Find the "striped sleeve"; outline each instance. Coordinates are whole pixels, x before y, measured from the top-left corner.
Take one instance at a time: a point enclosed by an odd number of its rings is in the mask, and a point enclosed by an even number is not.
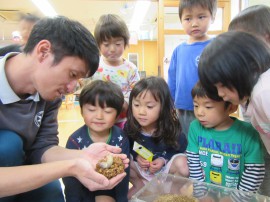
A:
[[[245,164],[245,169],[241,177],[241,178],[238,189],[244,191],[256,192],[261,184],[264,178],[265,170],[265,164]]]
[[[190,174],[189,178],[194,179],[200,181],[204,181],[205,179],[204,180],[202,169],[200,163],[199,154],[198,154],[190,151],[186,151],[188,165]]]

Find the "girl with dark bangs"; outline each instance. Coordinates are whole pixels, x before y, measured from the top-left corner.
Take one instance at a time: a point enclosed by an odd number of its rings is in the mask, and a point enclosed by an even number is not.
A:
[[[131,92],[130,96],[128,112],[128,120],[124,129],[130,139],[132,160],[130,166],[130,182],[134,185],[129,191],[129,198],[139,190],[144,184],[146,182],[150,180],[159,172],[176,174],[187,177],[189,175],[185,153],[187,142],[186,137],[181,131],[181,126],[177,116],[176,110],[173,103],[168,86],[164,79],[157,77],[150,77],[141,80],[136,84]]]

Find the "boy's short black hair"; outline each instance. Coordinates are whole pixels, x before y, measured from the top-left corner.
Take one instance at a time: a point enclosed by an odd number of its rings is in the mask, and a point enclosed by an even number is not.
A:
[[[88,77],[92,76],[98,68],[99,60],[99,50],[96,42],[92,34],[80,22],[74,21],[62,16],[51,18],[44,18],[40,20],[35,24],[29,37],[29,39],[24,48],[23,53],[29,54],[33,51],[36,45],[42,40],[48,40],[51,44],[51,49],[54,56],[54,65],[58,64],[64,57],[69,56],[78,57],[84,61],[89,71]]]
[[[96,40],[99,46],[101,45],[101,43],[112,38],[121,37],[124,39],[125,47],[129,45],[129,42],[130,36],[128,28],[124,20],[117,15],[111,14],[105,14],[100,17],[95,27],[94,34]]]
[[[183,10],[186,9],[190,9],[195,6],[201,6],[203,8],[208,9],[213,19],[215,17],[217,9],[217,0],[180,0],[179,5],[179,17],[181,22]]]
[[[194,86],[192,89],[191,94],[193,99],[193,101],[195,97],[202,98],[208,98],[208,94],[205,89],[202,85],[200,81],[198,81]],[[218,96],[217,92],[216,91],[216,95],[210,97],[214,97],[216,99],[211,99],[217,102],[224,102],[225,109],[227,109],[231,103],[226,101],[227,102],[223,101],[223,99],[222,98]]]
[[[86,104],[90,104],[94,106],[98,105],[103,108],[106,107],[104,106],[113,108],[117,110],[117,116],[121,113],[124,102],[124,97],[120,87],[117,85],[109,81],[95,80],[85,86],[82,90],[79,97],[79,101],[81,109]]]

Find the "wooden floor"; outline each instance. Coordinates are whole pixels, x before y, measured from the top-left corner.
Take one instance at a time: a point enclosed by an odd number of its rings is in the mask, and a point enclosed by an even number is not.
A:
[[[59,130],[58,128],[59,134],[59,145],[65,147],[68,137],[76,130],[84,124],[83,118],[82,117],[80,113],[80,107],[78,106],[67,107],[62,105],[59,111],[58,116]]]

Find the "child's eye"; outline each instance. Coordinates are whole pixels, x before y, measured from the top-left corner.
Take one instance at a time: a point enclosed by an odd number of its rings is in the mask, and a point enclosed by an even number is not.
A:
[[[192,19],[190,18],[184,18],[184,21],[190,21]]]
[[[147,106],[148,109],[150,109],[154,108],[154,106]]]
[[[206,17],[207,16],[199,16],[199,19],[202,19]]]
[[[109,108],[105,108],[104,111],[105,113],[109,114],[113,112],[113,110]]]

